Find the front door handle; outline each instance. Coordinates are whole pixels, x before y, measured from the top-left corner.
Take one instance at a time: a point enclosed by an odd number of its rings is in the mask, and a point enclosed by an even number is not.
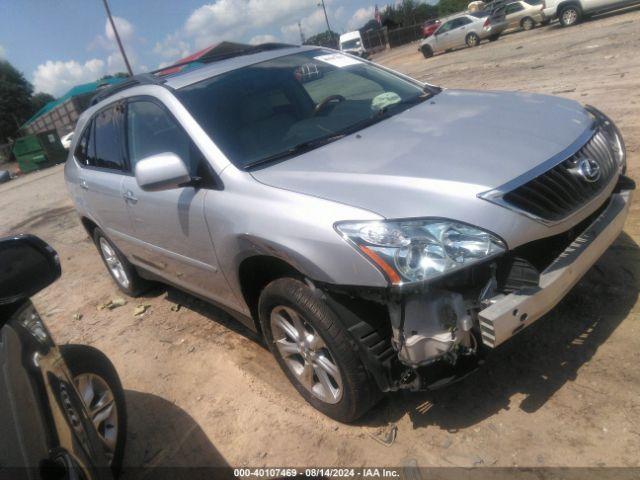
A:
[[[80,189],[81,188],[85,190],[88,190],[89,188],[87,183],[86,180],[82,179],[79,182]]]
[[[137,203],[138,200],[136,196],[129,190],[130,191],[126,191],[123,195],[123,197],[125,200],[134,204]]]

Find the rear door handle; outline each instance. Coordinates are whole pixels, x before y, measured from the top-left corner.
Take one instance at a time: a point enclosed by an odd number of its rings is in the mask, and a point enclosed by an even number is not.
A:
[[[123,195],[123,197],[125,200],[134,204],[137,203],[138,200],[136,196],[130,191],[126,191]]]
[[[81,188],[85,190],[88,190],[89,188],[87,182],[85,180],[81,179],[79,182],[80,189]]]

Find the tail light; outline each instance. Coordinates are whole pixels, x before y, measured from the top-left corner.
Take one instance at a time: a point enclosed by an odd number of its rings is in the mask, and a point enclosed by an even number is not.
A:
[[[487,17],[484,23],[483,28],[488,28],[490,26],[491,22],[490,17]]]

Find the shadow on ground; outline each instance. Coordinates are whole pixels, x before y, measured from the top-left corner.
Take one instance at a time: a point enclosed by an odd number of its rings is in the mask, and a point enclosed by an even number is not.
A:
[[[228,470],[229,466],[221,454],[210,441],[204,432],[190,415],[174,404],[158,396],[128,389],[125,393],[128,417],[128,432],[125,450],[124,468],[120,479],[125,480],[135,480],[146,478],[165,480],[184,478],[191,480],[218,478],[232,478],[232,472]]]
[[[637,300],[640,287],[640,248],[630,237],[623,233],[597,263],[552,312],[490,354],[485,363],[477,372],[458,383],[437,391],[420,393],[401,392],[387,396],[386,400],[361,420],[360,424],[376,426],[393,422],[408,413],[415,429],[433,425],[449,431],[470,427],[509,407],[513,394],[525,394],[518,408],[528,413],[536,412],[566,383],[576,379],[578,370],[593,357],[598,349],[628,315]]]

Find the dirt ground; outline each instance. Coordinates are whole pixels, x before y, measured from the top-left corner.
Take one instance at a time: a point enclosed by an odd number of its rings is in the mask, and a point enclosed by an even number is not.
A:
[[[16,179],[0,187],[4,207],[0,219],[0,232],[31,232],[51,243],[61,255],[63,278],[34,299],[58,343],[83,343],[97,346],[112,359],[122,378],[129,410],[129,431],[125,462],[127,466],[208,465],[255,466],[395,466],[412,464],[435,466],[640,466],[640,338],[638,293],[640,289],[640,212],[636,200],[624,233],[556,310],[495,352],[480,371],[459,384],[433,393],[394,393],[355,425],[341,425],[322,416],[302,401],[259,340],[220,311],[179,292],[158,288],[143,299],[129,299],[126,305],[113,310],[98,310],[98,306],[121,295],[107,274],[94,247],[79,224],[66,191],[61,166]],[[374,60],[426,81],[449,87],[523,90],[561,95],[600,107],[619,124],[627,143],[630,176],[640,180],[640,9],[636,9],[564,29],[554,26],[506,35],[494,43],[424,59],[414,44],[378,55]],[[395,424],[398,436],[392,446],[384,446],[375,439]],[[134,317],[134,309],[142,303],[151,306],[142,317]],[[131,469],[124,477],[136,478],[144,473]]]

